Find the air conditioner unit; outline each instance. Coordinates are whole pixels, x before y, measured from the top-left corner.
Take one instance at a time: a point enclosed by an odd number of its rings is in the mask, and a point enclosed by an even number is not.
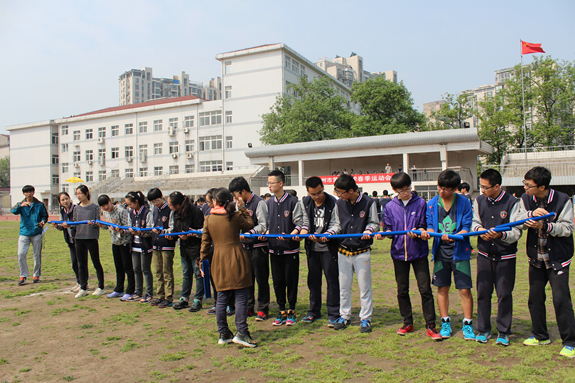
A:
[[[98,159],[99,165],[104,165],[105,163],[105,157],[101,156]]]
[[[99,137],[98,139],[98,143],[105,143],[105,139],[103,137]]]
[[[186,156],[188,159],[193,159],[194,157],[194,153],[190,152],[188,152],[187,151]]]
[[[173,153],[172,156],[173,159],[177,159],[178,158],[178,154],[177,153]]]
[[[168,135],[172,136],[173,134],[174,136],[175,131],[174,133],[174,128],[170,127],[168,129]]]
[[[187,134],[188,132],[189,134],[189,128],[183,128],[183,132]]]
[[[79,167],[79,163],[75,162],[77,163],[74,163],[74,167],[78,168]]]
[[[92,163],[92,160],[88,160],[87,163],[89,165],[93,164]]]
[[[142,152],[141,155],[141,162],[146,162],[147,160],[147,152]]]
[[[133,161],[133,157],[126,157],[126,161],[128,162],[132,162]]]

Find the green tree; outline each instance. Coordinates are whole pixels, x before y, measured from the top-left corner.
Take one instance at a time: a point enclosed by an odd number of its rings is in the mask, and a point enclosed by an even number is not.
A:
[[[382,76],[359,83],[353,83],[351,102],[358,103],[361,108],[361,117],[356,119],[352,127],[352,136],[367,136],[410,132],[422,130],[425,123],[425,117],[413,107],[413,101],[411,94],[402,82],[398,83],[387,80]]]
[[[463,128],[464,121],[475,115],[476,111],[474,104],[474,96],[464,93],[457,95],[446,93],[443,97],[445,102],[441,104],[440,109],[432,112],[428,123],[430,130],[455,129]]]
[[[289,93],[278,96],[269,113],[262,115],[263,126],[260,132],[262,143],[270,145],[331,139],[349,137],[352,123],[355,118],[354,114],[345,107],[347,100],[343,97],[337,94],[336,89],[332,87],[331,80],[326,77],[317,78],[310,82],[304,77],[300,77],[299,84],[290,84],[288,88]]]
[[[10,163],[9,158],[8,156],[0,160],[0,187],[9,187],[10,185]]]

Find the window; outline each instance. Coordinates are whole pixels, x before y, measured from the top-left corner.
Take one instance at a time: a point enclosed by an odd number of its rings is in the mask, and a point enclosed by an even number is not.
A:
[[[185,167],[185,173],[187,174],[191,173],[195,173],[195,165],[193,164],[186,164]]]
[[[106,136],[106,127],[99,127],[98,130],[98,137],[101,138],[105,138]]]
[[[285,68],[287,69],[291,69],[291,61],[290,57],[286,55],[285,58]]]
[[[305,68],[302,64],[301,66],[301,75],[302,77],[306,77],[307,79],[305,72]]]
[[[170,118],[169,121],[169,127],[172,127],[170,128],[176,129],[177,127],[178,118]]]
[[[66,143],[61,145],[62,151],[61,149],[62,153],[67,152],[68,152],[68,144]]]
[[[139,122],[139,133],[146,133],[147,131],[147,122]]]
[[[139,176],[142,177],[147,177],[148,175],[148,168],[146,167],[144,167],[139,169]]]
[[[163,174],[163,167],[161,166],[157,167],[154,167],[154,175],[157,176],[158,176]]]
[[[115,169],[111,171],[111,177],[119,177],[119,170],[117,169]]]
[[[68,189],[69,185],[67,184],[62,184],[62,191],[64,192],[68,192]]]
[[[294,59],[292,62],[292,71],[296,73],[297,74],[299,74],[299,66],[298,61],[297,63]]]
[[[232,65],[231,61],[226,61],[224,64],[225,69],[224,73],[227,74],[231,73],[232,72],[231,63]]]
[[[200,172],[211,172],[222,171],[222,161],[220,160],[218,161],[204,161],[200,162]]]
[[[68,125],[62,125],[61,128],[61,133],[62,137],[64,135],[68,135]]]
[[[226,111],[225,116],[226,114],[226,123],[232,123],[232,111]]]
[[[233,162],[226,162],[226,170],[230,171],[233,170]]]
[[[291,83],[288,81],[286,81],[285,93],[290,94],[292,93],[292,90],[290,88]]]
[[[74,131],[73,134],[73,140],[75,141],[79,141],[80,139],[80,131],[78,130],[79,131]]]
[[[125,133],[126,135],[133,134],[133,124],[125,124]]]
[[[222,120],[222,112],[220,109],[219,111],[203,112],[200,113],[200,126],[205,126],[212,125],[221,124]]]
[[[67,163],[62,163],[62,173],[68,173],[69,169],[69,164]]]
[[[185,143],[185,151],[188,152],[194,152],[194,148],[195,140],[186,140]]]
[[[154,131],[161,131],[162,129],[162,121],[164,120],[154,120]]]
[[[231,98],[232,96],[232,86],[226,86],[225,89],[225,96],[226,100],[227,98]]]
[[[125,149],[125,156],[126,158],[133,157],[133,146],[126,146]]]
[[[223,136],[220,135],[216,136],[208,136],[200,137],[199,140],[199,151],[205,151],[221,149],[222,147],[222,137]]]
[[[144,145],[139,145],[139,149],[140,157],[142,157],[142,155],[147,156],[148,152],[148,145],[146,144],[142,144]]]
[[[179,174],[179,166],[177,165],[172,165],[174,166],[169,166],[169,174]]]
[[[106,178],[106,171],[99,171],[98,176],[98,180],[101,181],[105,180]]]
[[[232,145],[233,137],[231,136],[227,136],[226,139],[226,149],[232,149]]]
[[[169,143],[169,153],[171,154],[180,152],[179,151],[178,141],[174,141]]]
[[[186,116],[185,119],[185,127],[187,127],[189,128],[194,126],[194,116]]]
[[[111,136],[119,136],[119,126],[115,125],[117,126],[111,126]]]
[[[154,155],[161,155],[163,150],[162,146],[164,145],[161,143],[154,143]]]
[[[86,150],[85,153],[85,157],[86,161],[93,160],[93,150]]]
[[[78,162],[81,161],[81,155],[80,151],[76,151],[78,152],[73,152],[73,160],[74,162]]]
[[[80,178],[81,176],[80,172],[75,172],[74,171],[73,176],[76,177]]]
[[[59,175],[57,174],[53,174],[52,177],[52,184],[57,185],[59,184]]]
[[[52,163],[53,165],[57,165],[59,163],[59,159],[58,155],[52,155]]]
[[[91,139],[93,139],[93,129],[89,128],[91,129],[86,129],[86,140]]]
[[[111,157],[112,159],[119,158],[119,147],[114,147],[116,148],[111,148]]]
[[[93,173],[92,171],[88,171],[87,173],[86,171],[85,181],[88,182],[92,182],[93,180]]]
[[[133,168],[129,168],[125,169],[125,177],[133,177],[134,172]]]
[[[105,152],[106,154],[106,149],[98,149],[98,157],[103,157],[104,159],[106,155]]]

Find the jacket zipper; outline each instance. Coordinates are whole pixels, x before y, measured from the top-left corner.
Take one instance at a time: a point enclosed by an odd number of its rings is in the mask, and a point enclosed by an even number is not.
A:
[[[404,247],[405,257],[405,261],[407,261],[407,234],[405,234],[404,237]],[[407,230],[407,225],[406,206],[403,207],[404,211],[404,230]]]

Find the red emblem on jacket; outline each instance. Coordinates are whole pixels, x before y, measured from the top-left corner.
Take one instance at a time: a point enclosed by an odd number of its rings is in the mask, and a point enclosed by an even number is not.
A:
[[[289,216],[290,212],[287,210],[285,211],[284,212],[284,216],[287,218]]]

